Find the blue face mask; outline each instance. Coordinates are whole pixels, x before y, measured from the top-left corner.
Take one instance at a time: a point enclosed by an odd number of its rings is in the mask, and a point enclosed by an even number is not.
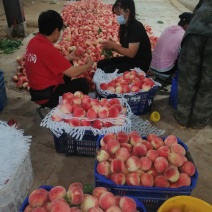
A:
[[[126,20],[125,20],[123,15],[118,15],[120,16],[116,16],[117,22],[121,25],[125,24],[126,22]]]

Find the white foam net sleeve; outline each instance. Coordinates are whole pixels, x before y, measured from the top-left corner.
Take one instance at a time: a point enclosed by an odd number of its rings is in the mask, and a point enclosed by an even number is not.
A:
[[[139,94],[134,92],[120,94],[114,93],[108,90],[103,90],[100,88],[100,84],[104,83],[108,83],[114,79],[115,79],[119,76],[123,75],[122,73],[118,74],[118,69],[114,70],[116,71],[112,73],[106,73],[102,70],[101,69],[97,69],[93,77],[93,81],[96,87],[97,92],[102,96],[105,97],[109,96],[107,95],[116,94],[117,96],[117,97],[121,98],[127,95],[129,96],[133,96]],[[139,74],[144,74],[142,75],[146,76],[145,72],[140,69],[135,67],[133,70],[134,70]],[[162,86],[161,85],[161,84],[155,81],[151,78],[155,85],[153,87],[157,86],[158,87]],[[143,92],[142,90],[139,92]]]
[[[15,126],[8,126],[5,122],[1,121],[0,122],[0,190],[4,188],[6,184],[16,172],[16,171],[24,161],[27,156],[28,155],[31,143],[31,136],[24,136],[24,131],[19,129],[16,129]]]
[[[57,107],[52,109],[41,122],[40,126],[48,128],[53,132],[55,136],[60,137],[64,132],[68,134],[77,139],[82,139],[86,130],[88,130],[92,131],[94,135],[107,133],[112,132],[116,133],[122,131],[130,132],[131,130],[131,122],[130,118],[133,114],[129,105],[126,100],[127,99],[121,98],[119,98],[119,100],[124,107],[126,107],[126,111],[127,111],[126,115],[121,114],[116,118],[108,118],[104,119],[96,118],[104,122],[111,122],[112,124],[116,124],[119,126],[112,126],[107,128],[105,127],[101,128],[103,129],[98,129],[94,128],[91,126],[85,126],[73,127],[71,126],[67,123],[63,121],[58,122],[52,121],[51,116],[56,114],[60,116],[61,118],[65,119],[69,119],[73,118],[73,114],[66,114],[60,111],[61,110]],[[81,121],[83,119],[92,121],[92,119],[84,118],[80,118]]]
[[[155,135],[160,136],[164,134],[165,132],[165,130],[159,129],[152,125],[148,120],[144,120],[140,117],[135,115],[132,115],[130,119],[131,119],[131,124],[132,122],[131,127],[132,131],[136,131],[140,133],[139,134],[143,136],[147,136],[149,134],[157,134]]]

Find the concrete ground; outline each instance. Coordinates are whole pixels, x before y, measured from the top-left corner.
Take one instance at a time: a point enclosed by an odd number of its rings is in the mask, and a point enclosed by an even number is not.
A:
[[[78,181],[87,184],[94,184],[94,178],[93,172],[94,162],[94,158],[72,157],[66,157],[62,154],[56,153],[54,148],[53,137],[49,130],[39,126],[41,121],[35,109],[37,106],[31,102],[27,91],[21,91],[15,88],[14,82],[11,82],[11,77],[15,72],[17,65],[15,61],[16,57],[22,55],[31,36],[29,36],[23,40],[23,46],[12,55],[1,55],[0,60],[0,69],[4,70],[5,74],[5,82],[8,98],[8,102],[4,110],[0,112],[0,120],[16,119],[24,131],[26,135],[32,135],[32,142],[30,151],[34,175],[34,181],[31,190],[32,190],[43,184],[52,185],[61,185],[67,188],[71,182]],[[161,118],[159,122],[153,123],[157,128],[166,130],[165,135],[173,134],[177,136],[188,145],[189,149],[197,167],[199,174],[199,178],[196,187],[192,192],[192,196],[200,198],[212,204],[212,187],[210,180],[212,173],[212,144],[212,121],[205,129],[193,132],[193,131],[179,129],[173,117],[174,109],[168,103],[169,93],[158,92],[154,100],[153,106],[152,110],[156,110],[161,114]],[[189,10],[175,0],[135,0],[136,6],[136,12],[140,21],[151,26],[155,35],[158,37],[165,27],[177,23],[179,14]],[[64,1],[57,1],[57,5],[52,5],[47,1],[42,1],[41,11],[47,9],[53,8],[56,10],[61,11]],[[30,16],[29,7],[25,7],[25,12],[30,20],[35,20]],[[31,2],[31,10],[33,10],[33,5],[38,4],[39,1],[34,1],[34,3]],[[149,120],[149,113],[140,117]],[[2,7],[1,5],[0,18],[4,18],[2,14]],[[104,0],[105,3],[113,3],[113,1]],[[160,24],[156,21],[163,21],[163,24]],[[40,10],[36,14],[38,17]],[[35,27],[34,31],[38,30]]]

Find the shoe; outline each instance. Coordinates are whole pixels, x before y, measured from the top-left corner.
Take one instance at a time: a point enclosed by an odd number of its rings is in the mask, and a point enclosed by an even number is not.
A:
[[[204,127],[195,128],[189,127],[189,130],[193,131],[197,131],[205,128],[207,126],[202,126]]]

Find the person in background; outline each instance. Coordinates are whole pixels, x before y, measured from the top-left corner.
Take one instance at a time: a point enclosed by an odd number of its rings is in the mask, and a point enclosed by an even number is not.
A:
[[[53,43],[56,43],[60,37],[63,25],[63,21],[61,16],[58,12],[51,10],[43,12],[39,15],[38,21],[39,33],[29,41],[26,51],[25,56],[26,75],[29,81],[30,92],[31,96],[31,100],[42,106],[52,108],[58,105],[60,95],[61,97],[64,93],[69,92],[81,91],[85,94],[87,94],[89,90],[89,85],[86,79],[82,78],[71,80],[71,77],[76,77],[80,75],[85,72],[92,67],[93,61],[89,55],[86,60],[84,65],[76,67],[73,66],[71,60],[79,59],[74,52],[71,53],[65,57],[54,47]],[[66,79],[64,82],[64,77],[65,75]],[[69,80],[66,78],[70,76]]]
[[[212,113],[212,0],[203,0],[201,4],[199,4],[199,8],[196,8],[195,13],[190,23],[183,39],[182,44],[181,51],[178,64],[179,70],[178,93],[178,100],[177,111],[175,115],[175,119],[181,128],[188,128],[192,130],[196,130],[201,129],[208,125],[211,113]]]
[[[179,16],[180,20],[178,24],[179,25],[175,25],[171,26],[165,28],[158,40],[154,49],[152,53],[152,60],[150,66],[150,71],[152,68],[152,70],[163,74],[167,74],[170,75],[177,71],[177,63],[180,50],[180,47],[182,39],[190,21],[192,17],[192,13],[185,12],[180,15]]]
[[[151,46],[149,38],[145,29],[142,23],[135,19],[135,5],[133,0],[116,0],[113,6],[112,11],[116,16],[117,20],[120,25],[119,30],[119,39],[120,45],[113,41],[109,40],[101,42],[103,49],[108,49],[114,51],[124,56],[115,57],[108,59],[100,60],[97,64],[97,68],[102,69],[106,73],[111,73],[118,69],[119,69],[119,73],[123,73],[123,72],[133,68],[138,67],[144,71],[148,71],[152,56],[151,55]]]

